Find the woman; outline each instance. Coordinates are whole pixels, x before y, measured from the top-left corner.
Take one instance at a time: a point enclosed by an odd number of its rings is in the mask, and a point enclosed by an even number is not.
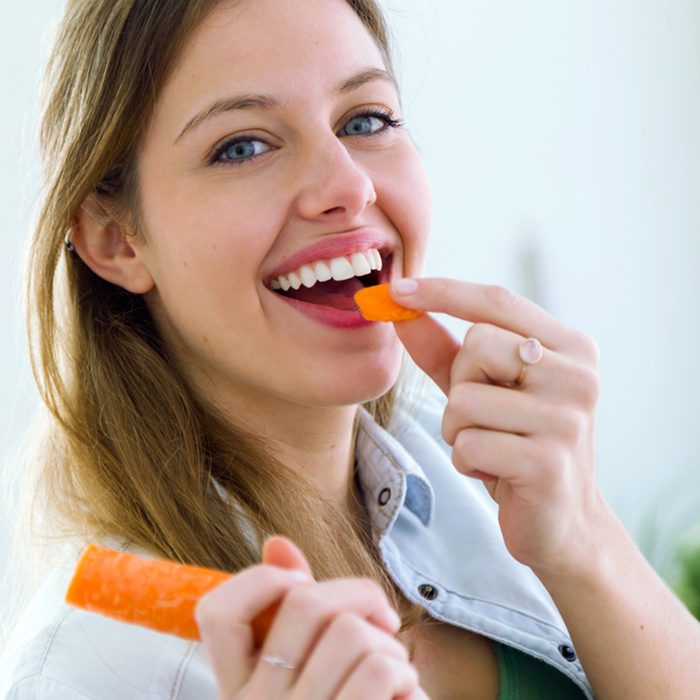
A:
[[[47,173],[46,199],[33,243],[29,295],[34,312],[35,367],[55,424],[45,442],[43,484],[68,534],[154,555],[239,573],[203,599],[196,610],[204,647],[67,608],[60,602],[74,559],[47,581],[19,625],[3,666],[4,696],[12,698],[458,698],[691,698],[697,695],[699,627],[648,567],[596,488],[593,472],[593,426],[598,387],[595,343],[505,290],[450,280],[419,279],[430,225],[430,195],[422,165],[404,126],[381,14],[372,0],[70,0],[50,66],[42,140]],[[365,322],[354,308],[353,291],[378,281],[392,282],[395,300],[420,310],[448,313],[475,323],[461,344],[428,315],[395,325]],[[396,389],[403,347],[444,394],[444,400],[418,399]],[[249,622],[274,601],[281,607],[261,650],[253,648]]]

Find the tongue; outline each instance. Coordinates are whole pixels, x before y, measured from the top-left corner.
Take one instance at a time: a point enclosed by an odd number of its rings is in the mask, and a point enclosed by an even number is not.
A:
[[[281,292],[286,296],[294,298],[304,302],[332,307],[344,310],[357,310],[357,306],[354,300],[354,294],[364,286],[357,277],[342,281],[331,280],[321,283],[317,282],[313,287],[307,288],[303,285],[297,290],[290,289],[286,292]]]

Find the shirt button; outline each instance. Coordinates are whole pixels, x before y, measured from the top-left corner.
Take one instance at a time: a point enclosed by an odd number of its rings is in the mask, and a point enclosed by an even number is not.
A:
[[[391,491],[387,486],[380,491],[378,498],[378,502],[380,506],[386,505],[389,501],[391,497]]]
[[[574,650],[571,646],[566,644],[563,644],[558,647],[559,651],[563,658],[567,661],[572,662],[576,660],[577,656]]]
[[[418,591],[420,595],[424,598],[428,600],[434,600],[438,595],[438,590],[433,586],[429,584],[423,584],[418,587]]]

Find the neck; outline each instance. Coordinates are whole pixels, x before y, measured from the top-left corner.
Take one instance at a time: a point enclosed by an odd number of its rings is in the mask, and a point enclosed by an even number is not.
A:
[[[235,399],[227,402],[224,414],[234,424],[262,439],[268,447],[284,465],[313,482],[324,496],[344,512],[357,515],[357,499],[354,487],[355,422],[358,410],[358,405],[334,407],[306,406],[273,400],[265,401],[258,396],[255,401],[245,401],[238,394]]]

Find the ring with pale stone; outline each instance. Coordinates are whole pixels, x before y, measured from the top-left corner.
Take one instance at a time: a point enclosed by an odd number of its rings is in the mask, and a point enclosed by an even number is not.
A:
[[[525,377],[527,366],[539,363],[543,357],[544,351],[540,341],[535,338],[528,338],[520,344],[518,352],[519,356],[523,363],[520,373],[514,383],[516,386],[521,385]]]

